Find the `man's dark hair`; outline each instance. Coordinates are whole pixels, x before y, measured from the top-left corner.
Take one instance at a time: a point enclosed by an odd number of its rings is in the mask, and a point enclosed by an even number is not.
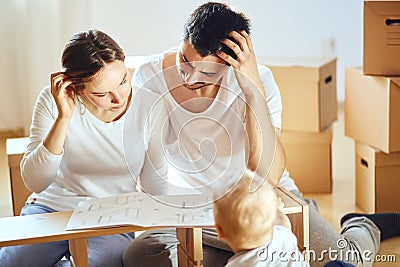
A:
[[[184,27],[183,39],[184,41],[188,40],[191,44],[202,57],[210,55],[215,55],[218,50],[220,50],[226,53],[236,59],[237,57],[235,53],[225,45],[220,42],[225,38],[233,39],[228,35],[231,31],[235,31],[239,32],[243,30],[250,34],[250,20],[242,13],[233,11],[227,4],[214,2],[208,2],[195,9],[188,19]]]

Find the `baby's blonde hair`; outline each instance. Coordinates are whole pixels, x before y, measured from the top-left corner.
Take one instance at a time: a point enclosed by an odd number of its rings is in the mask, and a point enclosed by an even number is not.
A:
[[[277,208],[278,203],[276,195],[270,183],[265,179],[262,185],[255,190],[250,188],[252,181],[259,178],[253,171],[246,170],[243,176],[232,188],[227,194],[214,202],[214,213],[215,221],[223,231],[225,241],[230,245],[242,249],[251,249],[262,245],[266,243],[270,237],[276,220]]]

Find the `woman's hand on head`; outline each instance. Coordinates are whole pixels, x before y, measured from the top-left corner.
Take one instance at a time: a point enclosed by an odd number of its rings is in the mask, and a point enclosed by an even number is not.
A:
[[[71,120],[74,110],[74,91],[68,88],[72,83],[71,81],[67,80],[65,75],[61,71],[55,72],[50,75],[51,92],[56,103],[58,111],[58,119],[64,119]]]

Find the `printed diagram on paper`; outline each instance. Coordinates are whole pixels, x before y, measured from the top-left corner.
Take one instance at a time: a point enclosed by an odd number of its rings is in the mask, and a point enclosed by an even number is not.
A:
[[[75,209],[67,225],[66,230],[72,230],[96,228],[109,227],[127,225],[134,225],[147,227],[152,226],[193,227],[191,226],[214,226],[214,221],[212,207],[212,197],[200,194],[182,195],[175,195],[151,197],[144,193],[140,192],[134,192],[126,194],[110,197],[85,201],[81,201]]]

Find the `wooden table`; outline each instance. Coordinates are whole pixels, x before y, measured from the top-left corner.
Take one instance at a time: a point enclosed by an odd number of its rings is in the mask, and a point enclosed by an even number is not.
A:
[[[21,245],[65,240],[69,240],[69,247],[71,255],[71,266],[84,267],[88,266],[87,238],[108,235],[156,229],[160,229],[160,227],[150,227],[128,226],[86,230],[64,231],[72,212],[73,211],[66,211],[60,212],[23,216],[19,216],[0,218],[0,229],[2,229],[0,236],[0,247]],[[177,231],[178,240],[180,241],[179,266],[199,266],[202,255],[198,254],[202,252],[201,241],[201,228],[178,228]],[[188,260],[198,265],[182,264]]]
[[[71,256],[71,266],[82,267],[88,267],[87,241],[86,239],[92,237],[155,229],[159,229],[162,227],[150,227],[128,226],[86,230],[66,231],[64,230],[73,211],[51,213],[34,215],[0,218],[0,229],[2,229],[0,236],[0,247],[68,240]],[[292,224],[292,229],[298,240],[298,245],[300,250],[305,250],[309,248],[308,241],[308,205],[283,189],[279,188],[275,191],[285,204],[284,211],[288,216]],[[202,266],[201,262],[203,258],[202,243],[202,228],[177,228],[177,237],[180,243],[178,247],[178,262],[180,267],[185,267]]]
[[[0,218],[0,226],[2,230],[0,236],[0,247],[46,242],[69,240],[70,251],[76,267],[87,266],[87,249],[86,238],[98,236],[148,230],[157,228],[146,228],[135,226],[118,227],[92,230],[64,231],[72,211],[47,214],[24,216],[18,216],[6,218]],[[284,203],[284,212],[287,214],[292,225],[292,231],[297,236],[299,250],[303,251],[309,249],[309,234],[308,205],[303,201],[284,189],[278,188],[274,190]],[[14,138],[12,139],[7,139],[7,152],[10,171],[10,176],[12,188],[13,204],[14,215],[17,215],[24,204],[27,197],[30,193],[23,183],[21,178],[19,164],[28,143],[28,138]],[[202,245],[202,232],[201,228],[177,228],[177,236],[180,242],[178,249],[178,261],[180,267],[200,266],[203,258]],[[45,223],[46,227],[42,227]]]

